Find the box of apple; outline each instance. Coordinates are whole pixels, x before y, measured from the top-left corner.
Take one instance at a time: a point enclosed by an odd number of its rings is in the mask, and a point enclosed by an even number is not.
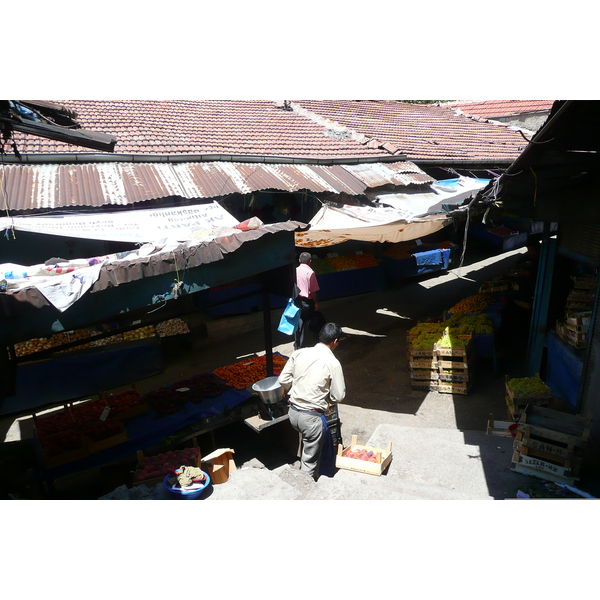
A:
[[[392,459],[392,443],[388,442],[386,450],[357,444],[357,435],[352,436],[350,447],[344,448],[340,444],[338,447],[338,453],[336,457],[336,468],[349,470],[376,475],[380,475],[386,470]]]
[[[133,476],[133,484],[143,484],[151,487],[161,482],[167,474],[173,473],[182,466],[188,466],[201,467],[201,461],[199,448],[193,447],[180,450],[170,451],[153,456],[144,456],[142,452],[138,452],[138,464]]]

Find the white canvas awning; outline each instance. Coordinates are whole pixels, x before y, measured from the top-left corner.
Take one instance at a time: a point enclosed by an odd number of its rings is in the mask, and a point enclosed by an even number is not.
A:
[[[335,245],[352,240],[371,242],[390,242],[395,243],[419,238],[438,231],[450,223],[449,215],[432,215],[423,218],[415,219],[409,223],[405,220],[396,218],[389,218],[396,213],[385,209],[349,206],[345,205],[341,208],[323,206],[310,222],[311,228],[307,232],[295,232],[295,242],[296,246],[309,248]],[[370,212],[372,219],[366,217]],[[363,209],[358,211],[353,209]]]
[[[431,184],[429,192],[417,191],[405,191],[401,193],[391,193],[368,195],[371,200],[378,204],[395,208],[403,218],[409,220],[416,217],[442,212],[445,204],[460,204],[469,198],[474,197],[479,190],[484,188],[489,183],[489,179],[460,177],[455,179],[441,180]]]
[[[0,217],[0,231],[8,229],[53,235],[90,239],[140,243],[154,242],[165,238],[181,242],[215,238],[214,231],[221,227],[233,228],[239,222],[216,202],[203,204],[159,209],[146,209],[104,213],[100,212],[50,216],[22,216]]]
[[[427,192],[419,191],[399,193],[384,193],[368,195],[373,202],[374,207],[346,205],[337,207],[324,205],[309,223],[310,227],[308,231],[295,233],[296,246],[309,248],[335,245],[346,241],[387,242],[395,243],[417,239],[433,233],[450,224],[451,220],[450,212],[444,208],[445,204],[460,204],[487,185],[488,180],[462,177],[456,179],[439,181],[430,185]]]

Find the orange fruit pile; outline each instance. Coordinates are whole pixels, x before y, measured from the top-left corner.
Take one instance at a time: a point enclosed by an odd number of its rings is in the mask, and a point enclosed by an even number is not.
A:
[[[227,366],[217,368],[213,373],[222,379],[231,387],[242,390],[262,379],[268,376],[266,366],[266,355],[247,358]],[[274,375],[279,375],[287,359],[279,355],[273,355],[273,367]]]

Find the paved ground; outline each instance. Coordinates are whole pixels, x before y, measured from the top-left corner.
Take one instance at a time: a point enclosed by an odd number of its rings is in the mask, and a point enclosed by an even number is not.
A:
[[[297,469],[296,459],[280,447],[261,440],[242,422],[215,432],[217,447],[234,447],[237,470],[226,484],[213,486],[206,500],[279,499],[331,500],[336,499],[513,499],[519,489],[541,489],[546,482],[510,471],[512,439],[485,435],[488,416],[492,412],[497,420],[505,420],[504,375],[520,376],[525,355],[526,331],[512,331],[500,336],[497,360],[480,360],[473,390],[467,395],[451,395],[411,390],[407,359],[406,332],[419,320],[440,316],[458,300],[478,292],[479,284],[511,268],[522,250],[491,257],[474,250],[467,254],[463,269],[452,269],[447,274],[397,282],[387,290],[321,302],[321,308],[327,319],[338,322],[348,335],[336,352],[344,368],[348,393],[339,410],[345,447],[356,434],[359,443],[385,448],[389,440],[393,445],[393,461],[382,478],[339,470],[333,478],[321,478],[315,484]],[[236,361],[248,354],[264,352],[261,315],[224,320],[209,327],[209,337],[195,339],[194,348],[170,357],[164,372],[137,385],[141,392],[148,391],[195,373],[204,372]],[[131,492],[123,485],[124,475],[132,465],[117,465],[59,483],[56,489],[57,498],[131,497]],[[293,350],[290,338],[278,332],[273,322],[273,348],[287,355]],[[153,498],[165,498],[166,491],[144,490]],[[590,481],[587,491],[596,495],[595,481]]]

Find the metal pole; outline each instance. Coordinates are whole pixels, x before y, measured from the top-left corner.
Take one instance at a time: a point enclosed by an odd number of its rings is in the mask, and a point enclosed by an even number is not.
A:
[[[272,342],[271,321],[270,294],[263,281],[262,286],[263,311],[264,331],[264,335],[266,355],[266,366],[267,376],[274,376]]]
[[[536,283],[533,301],[533,307],[530,327],[527,358],[527,376],[533,376],[541,371],[542,361],[546,332],[548,313],[556,251],[556,238],[550,238],[550,223],[544,222],[543,236],[540,253]]]

